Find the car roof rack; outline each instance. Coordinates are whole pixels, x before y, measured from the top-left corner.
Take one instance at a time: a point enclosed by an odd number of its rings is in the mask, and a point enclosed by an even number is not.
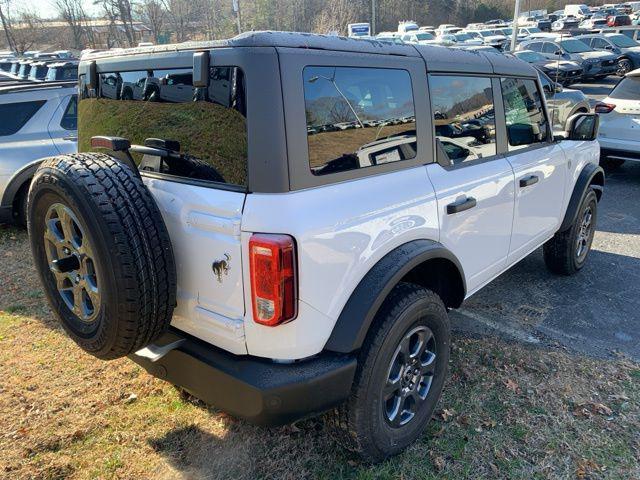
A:
[[[60,89],[77,87],[77,81],[73,80],[74,81],[67,81],[27,83],[2,87],[0,83],[0,94],[19,93],[31,91],[37,91],[47,89]]]

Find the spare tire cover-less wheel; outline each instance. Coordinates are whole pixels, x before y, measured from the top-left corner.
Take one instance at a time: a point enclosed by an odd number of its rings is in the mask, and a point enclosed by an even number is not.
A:
[[[128,355],[153,341],[169,327],[176,301],[176,273],[173,252],[167,230],[155,201],[139,177],[127,166],[104,154],[85,153],[53,157],[44,160],[35,175],[29,192],[28,209],[28,229],[35,263],[50,305],[68,334],[85,351],[101,359],[113,359]]]

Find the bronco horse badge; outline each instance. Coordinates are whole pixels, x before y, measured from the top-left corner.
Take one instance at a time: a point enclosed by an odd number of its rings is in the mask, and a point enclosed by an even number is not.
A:
[[[228,275],[230,268],[230,258],[229,254],[225,253],[224,255],[224,259],[214,261],[212,265],[212,270],[216,276],[218,281],[222,284],[222,275]]]

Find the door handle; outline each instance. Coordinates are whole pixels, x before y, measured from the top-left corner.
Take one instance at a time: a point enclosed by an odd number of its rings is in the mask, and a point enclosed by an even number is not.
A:
[[[472,197],[469,197],[464,200],[452,203],[447,205],[447,214],[453,214],[461,212],[475,207],[477,203],[476,199]]]
[[[71,141],[77,141],[78,137],[76,136],[67,136],[62,138],[64,139],[62,140]]]
[[[538,182],[539,181],[539,177],[535,175],[530,175],[530,176],[523,178],[520,179],[519,184],[521,188],[527,187],[532,185]]]

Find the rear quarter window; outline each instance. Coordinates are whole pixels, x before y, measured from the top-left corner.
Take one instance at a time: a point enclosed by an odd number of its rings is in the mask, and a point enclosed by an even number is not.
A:
[[[125,137],[133,144],[144,145],[147,139],[161,139],[171,146],[169,156],[133,155],[141,171],[192,180],[214,182],[242,187],[247,186],[247,134],[244,72],[239,68],[232,66],[217,66],[210,69],[210,86],[206,89],[192,87],[192,68],[156,69],[137,71],[119,71],[100,74],[97,98],[83,98],[79,103],[79,151],[89,151],[91,137],[99,135]]]
[[[40,101],[23,102],[4,104],[0,105],[0,118],[4,120],[0,124],[0,136],[8,136],[17,133],[37,112],[46,102],[44,99]]]
[[[352,67],[307,66],[303,73],[309,164],[312,173],[317,176],[363,168],[415,158],[417,152],[415,111],[410,73],[405,70]]]

